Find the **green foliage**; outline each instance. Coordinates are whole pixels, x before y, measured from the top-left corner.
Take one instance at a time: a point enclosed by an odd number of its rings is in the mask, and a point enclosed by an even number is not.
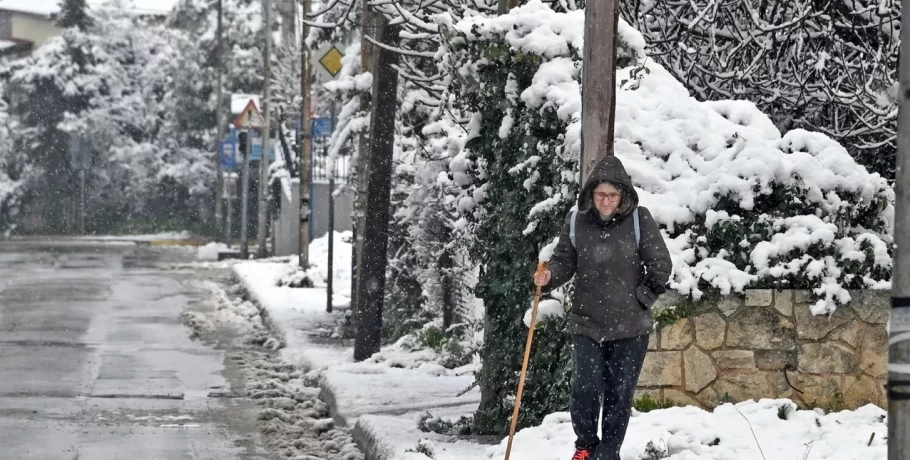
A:
[[[447,341],[448,338],[444,331],[434,326],[430,326],[422,330],[418,335],[418,343],[424,347],[433,349],[437,351],[440,351]]]
[[[406,346],[414,350],[431,349],[438,353],[437,363],[447,368],[452,369],[469,364],[472,360],[475,351],[465,345],[464,331],[460,328],[451,328],[445,331],[432,324],[425,324],[423,328],[411,333]],[[430,321],[426,318],[423,322]]]
[[[644,413],[649,412],[654,410],[665,409],[680,405],[668,399],[653,399],[650,395],[646,394],[633,401],[633,407],[638,411]]]
[[[677,304],[667,308],[654,311],[654,317],[657,324],[657,328],[661,329],[674,323],[680,319],[692,317],[696,315],[698,305],[702,302],[696,302],[688,298],[684,298]]]

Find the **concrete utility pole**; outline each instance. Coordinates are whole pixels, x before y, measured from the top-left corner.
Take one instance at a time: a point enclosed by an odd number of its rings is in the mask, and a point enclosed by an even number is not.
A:
[[[264,54],[265,74],[263,103],[264,119],[262,146],[262,155],[260,163],[260,175],[259,194],[258,233],[259,247],[257,253],[257,258],[267,257],[268,253],[267,243],[268,227],[268,201],[270,189],[269,184],[270,139],[271,135],[270,105],[272,72],[271,67],[272,38],[271,23],[271,0],[264,0],[265,48]]]
[[[397,108],[398,73],[395,67],[399,64],[400,54],[377,46],[373,81],[370,132],[370,150],[368,190],[363,238],[363,248],[360,262],[358,303],[354,312],[355,339],[354,350],[354,361],[363,361],[380,350],[383,318],[384,292],[386,277],[390,197],[395,128],[395,115]],[[375,36],[384,45],[397,46],[399,42],[400,26],[390,24],[383,18],[377,16],[376,21],[381,24]]]
[[[216,128],[215,147],[216,169],[215,212],[216,228],[221,229],[221,233],[222,242],[228,241],[230,228],[224,225],[223,214],[223,170],[221,160],[221,144],[224,131],[223,102],[223,0],[218,0],[217,13],[217,31],[216,64],[217,68],[216,99]]]
[[[299,195],[300,199],[299,224],[299,267],[305,270],[309,265],[308,261],[310,236],[310,196],[312,143],[311,122],[311,115],[310,111],[311,101],[310,95],[312,78],[309,66],[309,50],[306,41],[309,30],[307,23],[302,21],[300,44],[301,92],[302,103],[301,108],[301,132],[299,162]],[[310,11],[310,0],[304,0],[303,17],[305,20]]]
[[[580,164],[580,183],[584,183],[593,167],[601,158],[613,155],[616,89],[617,33],[620,8],[618,0],[600,0],[586,3],[585,14],[584,46],[582,88],[582,154]]]
[[[888,460],[910,460],[910,32],[902,28],[899,66],[900,102],[897,129],[897,160],[895,176],[895,221],[894,236],[895,242],[892,287],[892,306],[890,318],[889,359],[887,388],[888,396]],[[903,0],[904,11],[910,11],[910,0]]]

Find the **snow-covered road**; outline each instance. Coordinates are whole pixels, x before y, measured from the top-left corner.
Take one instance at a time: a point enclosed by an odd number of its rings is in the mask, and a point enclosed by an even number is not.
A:
[[[184,250],[151,248],[127,244],[0,242],[0,459],[70,460],[77,459],[255,460],[275,458],[265,449],[257,419],[262,409],[245,395],[247,373],[225,344],[207,344],[192,338],[181,317],[186,308],[204,309],[210,293],[201,287],[198,273],[191,270],[168,270],[172,264],[191,260],[192,253]]]

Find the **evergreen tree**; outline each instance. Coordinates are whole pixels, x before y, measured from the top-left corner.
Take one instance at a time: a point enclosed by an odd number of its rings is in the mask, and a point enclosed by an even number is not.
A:
[[[57,22],[58,26],[65,29],[70,28],[77,28],[82,31],[86,30],[94,23],[88,13],[88,8],[85,0],[61,0],[60,11]]]

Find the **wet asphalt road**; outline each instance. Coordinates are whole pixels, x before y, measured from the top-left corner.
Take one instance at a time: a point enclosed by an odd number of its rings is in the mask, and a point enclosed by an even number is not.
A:
[[[176,263],[191,261],[190,250],[169,250],[129,244],[111,245],[0,241],[0,460],[149,460],[266,459],[259,442],[255,405],[246,399],[226,397],[242,378],[233,374],[223,352],[193,340],[179,317],[187,306],[203,299],[204,293],[186,282],[194,276],[193,272],[162,269]]]

